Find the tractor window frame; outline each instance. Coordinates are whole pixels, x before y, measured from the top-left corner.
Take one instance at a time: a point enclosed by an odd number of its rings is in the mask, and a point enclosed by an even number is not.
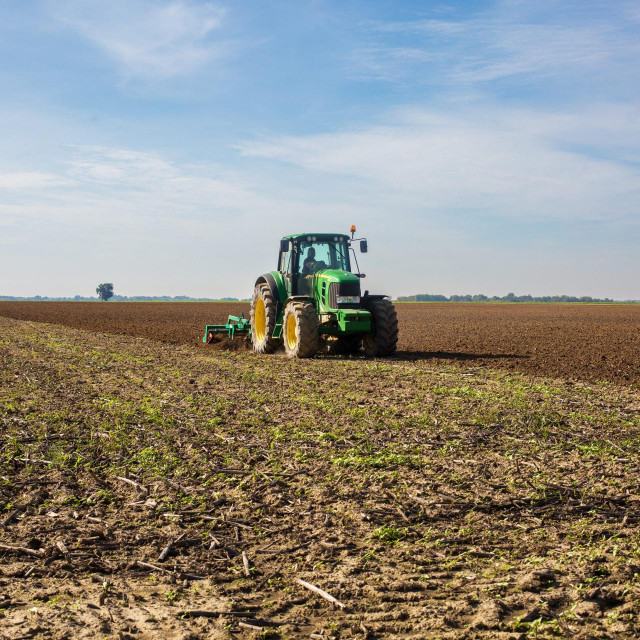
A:
[[[340,252],[340,255],[346,267],[345,271],[352,272],[349,252],[350,246],[350,242],[346,239],[340,239],[337,241],[330,241],[331,248],[330,250],[332,253],[333,257],[336,262],[338,261],[338,248],[344,248],[344,253]]]
[[[339,237],[335,241],[333,236],[318,236],[313,242],[304,237],[296,240],[294,244],[294,254],[295,274],[300,273],[300,257],[311,247],[315,245],[326,245],[328,257],[330,264],[326,267],[329,269],[343,270],[348,272],[352,272],[349,250],[350,248],[350,243],[347,238]]]
[[[293,271],[287,271],[287,268],[290,268],[292,260],[292,253],[291,242],[290,247],[287,252],[280,252],[280,255],[278,263],[278,271],[284,274],[291,273]]]
[[[299,256],[300,252],[299,241],[293,242],[291,257],[291,275],[299,275]]]

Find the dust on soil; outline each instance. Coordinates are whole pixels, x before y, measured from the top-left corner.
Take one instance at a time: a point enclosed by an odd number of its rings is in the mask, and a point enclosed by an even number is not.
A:
[[[444,363],[452,362],[506,368],[539,375],[636,385],[640,384],[640,305],[430,303],[397,304],[400,329],[397,359],[427,359]],[[201,344],[205,324],[225,323],[228,315],[249,314],[249,303],[176,303],[0,302],[0,316],[54,323],[95,331],[152,338],[176,344]]]
[[[59,326],[0,319],[0,523],[0,638],[229,638],[233,637],[412,638],[637,637],[640,632],[639,483],[640,393],[630,387],[566,382],[481,367],[432,362],[324,358],[307,361],[173,345],[142,338],[92,333]],[[337,607],[298,584],[298,578],[325,590],[345,605]],[[158,556],[171,543],[169,555],[163,562]],[[191,617],[204,610],[212,617]]]

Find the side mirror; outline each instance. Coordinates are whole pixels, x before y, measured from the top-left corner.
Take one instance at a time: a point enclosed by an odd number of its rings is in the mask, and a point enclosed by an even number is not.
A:
[[[364,239],[360,241],[360,249],[361,253],[367,253],[368,249],[367,241],[368,240]]]
[[[287,239],[282,239],[280,242],[280,251],[283,252],[288,252],[290,247],[290,241]]]

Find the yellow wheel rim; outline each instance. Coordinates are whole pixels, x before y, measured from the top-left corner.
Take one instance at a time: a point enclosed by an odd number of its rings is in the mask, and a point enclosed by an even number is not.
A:
[[[295,317],[292,312],[287,318],[286,329],[286,338],[289,349],[293,350],[296,346],[298,341],[296,334],[296,321]]]
[[[262,342],[266,336],[266,311],[264,302],[262,298],[259,298],[256,303],[254,318],[254,329],[258,342]]]

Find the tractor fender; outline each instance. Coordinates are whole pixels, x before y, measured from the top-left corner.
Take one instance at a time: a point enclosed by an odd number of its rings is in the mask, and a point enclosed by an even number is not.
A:
[[[269,286],[271,293],[277,304],[277,311],[276,315],[277,321],[281,320],[282,311],[284,306],[283,302],[286,298],[286,290],[282,276],[278,271],[264,274],[257,278],[254,286],[262,283],[266,283]]]

